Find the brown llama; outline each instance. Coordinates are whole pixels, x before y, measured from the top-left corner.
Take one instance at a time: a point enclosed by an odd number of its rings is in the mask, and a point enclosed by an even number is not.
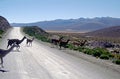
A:
[[[19,44],[21,44],[24,40],[25,39],[26,39],[25,35],[21,40],[17,39],[8,39],[8,42],[7,49],[10,45],[11,47],[14,43],[18,45],[19,49],[20,48]]]
[[[55,44],[53,45],[58,45],[59,43],[63,38],[63,37],[58,38],[60,39],[51,39],[51,43]]]
[[[67,48],[67,45],[70,40],[69,39],[66,41],[60,41],[59,46],[61,50],[61,47]]]
[[[85,41],[75,42],[71,43],[76,46],[81,46],[81,47],[85,45],[87,41],[88,40],[83,40]]]
[[[26,44],[27,45],[31,46],[30,45],[32,46],[32,43],[34,39],[35,38],[29,39],[27,37]]]
[[[88,40],[85,40],[81,42],[80,45],[81,47],[85,45],[87,41]]]
[[[20,47],[18,45],[14,44],[7,50],[1,49],[0,50],[0,54],[1,64],[0,62],[2,69],[4,67],[3,64],[3,57],[4,57],[13,50],[14,47]]]
[[[76,41],[72,42],[73,45],[78,47],[79,45],[80,47],[80,42],[77,42]]]

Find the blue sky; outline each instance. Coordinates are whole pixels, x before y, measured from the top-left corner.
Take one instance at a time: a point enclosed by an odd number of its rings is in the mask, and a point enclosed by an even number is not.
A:
[[[111,17],[120,18],[120,0],[0,0],[0,16],[6,17],[5,18],[11,23],[15,22],[16,23],[25,23],[41,21],[49,20],[62,19],[74,19],[82,17],[86,18],[103,17]]]

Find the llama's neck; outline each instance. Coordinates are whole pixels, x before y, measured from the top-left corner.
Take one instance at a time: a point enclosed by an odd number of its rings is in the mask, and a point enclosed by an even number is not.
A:
[[[84,45],[86,43],[86,39],[83,43]]]
[[[23,37],[20,41],[21,44],[24,40],[26,38],[24,37]]]
[[[34,39],[35,38],[32,38],[32,42]]]
[[[4,55],[6,55],[10,52],[12,51],[15,46],[12,46],[12,47],[5,51]]]
[[[62,37],[58,40],[61,41],[63,37]]]
[[[68,39],[66,43],[70,42],[69,41]]]

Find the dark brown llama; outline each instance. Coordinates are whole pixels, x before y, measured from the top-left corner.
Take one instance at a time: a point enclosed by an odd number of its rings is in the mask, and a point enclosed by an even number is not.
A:
[[[81,46],[81,47],[85,45],[87,41],[88,40],[81,40],[83,41],[75,42],[72,43],[73,45],[79,47],[77,46]]]
[[[30,46],[31,45],[32,47],[32,43],[34,39],[34,38],[31,39],[27,38],[26,43],[26,45]]]
[[[81,48],[83,45],[84,47],[87,42],[87,40],[85,40],[81,42],[80,43]]]
[[[7,50],[1,49],[0,50],[0,55],[1,63],[0,63],[2,68],[3,66],[4,68],[3,63],[3,57],[4,57],[13,50],[14,47],[18,47],[18,45],[14,44]]]
[[[51,43],[55,44],[53,45],[58,45],[59,43],[63,38],[63,37],[58,38],[60,39],[51,39]]]
[[[20,47],[19,43],[20,45],[24,40],[25,39],[26,39],[25,35],[21,40],[17,39],[8,39],[8,42],[7,49],[10,45],[11,47],[14,43],[18,45],[19,49]]]
[[[59,46],[61,50],[61,46],[62,47],[66,48],[68,43],[70,40],[69,39],[66,41],[60,41]]]
[[[76,41],[72,42],[73,45],[78,47],[79,45],[80,47],[80,42],[77,42]]]

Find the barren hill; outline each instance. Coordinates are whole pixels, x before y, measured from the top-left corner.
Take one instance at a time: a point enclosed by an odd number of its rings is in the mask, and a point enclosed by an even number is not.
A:
[[[0,17],[0,30],[4,30],[4,31],[11,27],[9,23],[6,18],[5,18],[1,16]]]
[[[120,37],[120,26],[114,26],[112,27],[106,28],[98,30],[91,32],[89,32],[84,35],[89,36],[103,37]]]

